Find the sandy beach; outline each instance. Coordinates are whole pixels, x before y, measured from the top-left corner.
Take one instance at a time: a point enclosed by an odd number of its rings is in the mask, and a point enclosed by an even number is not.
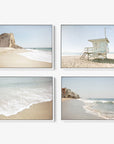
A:
[[[103,118],[99,117],[96,115],[89,113],[86,112],[84,108],[83,109],[84,104],[83,102],[75,99],[70,99],[62,98],[62,103],[61,118],[63,120],[103,120]]]
[[[17,67],[24,67],[28,68],[26,67],[30,68],[28,67],[32,68],[30,67],[36,68],[34,67],[39,68],[51,68],[52,66],[52,64],[51,63],[38,61],[32,60],[28,58],[27,58],[24,56],[19,55],[19,53],[29,52],[30,50],[23,49],[7,48],[3,47],[5,48],[0,48],[0,67],[2,68]]]
[[[52,101],[50,102],[45,102],[32,105],[29,109],[25,109],[22,111],[17,113],[16,115],[8,116],[7,117],[3,115],[0,115],[0,120],[52,120],[53,118],[53,105]]]
[[[107,57],[108,58],[103,60],[103,59],[88,60],[86,59],[80,59],[80,56],[62,56],[62,68],[89,68],[87,67],[96,68],[113,68],[114,66],[114,54],[108,54]]]

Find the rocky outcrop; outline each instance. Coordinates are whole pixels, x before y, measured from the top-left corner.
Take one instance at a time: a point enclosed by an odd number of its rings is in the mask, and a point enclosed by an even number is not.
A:
[[[23,48],[15,44],[14,34],[12,33],[4,33],[0,35],[0,47],[5,47],[18,48]]]
[[[71,89],[63,88],[62,89],[62,98],[75,98],[76,99],[80,98],[79,95],[71,91]]]

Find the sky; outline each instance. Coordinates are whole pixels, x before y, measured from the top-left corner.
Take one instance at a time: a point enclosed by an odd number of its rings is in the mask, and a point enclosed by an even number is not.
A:
[[[62,28],[62,53],[69,52],[83,52],[84,48],[87,47],[92,47],[92,43],[87,40],[94,39],[105,38],[105,35],[104,28],[106,28],[106,36],[110,42],[109,45],[109,52],[114,52],[114,24],[113,26],[109,25],[111,26],[105,25],[99,25],[101,26],[97,25],[98,26],[93,25],[87,26],[89,25],[63,25]]]
[[[82,98],[114,98],[114,77],[62,77],[62,88],[66,88],[70,89],[78,94]]]
[[[13,33],[14,35],[14,39],[15,37],[16,44],[22,47],[26,48],[30,47],[31,48],[36,48],[40,47],[47,48],[47,47],[51,48],[52,46],[52,41],[51,43],[52,35],[52,26],[50,25],[22,25],[0,25],[0,34],[5,33]]]

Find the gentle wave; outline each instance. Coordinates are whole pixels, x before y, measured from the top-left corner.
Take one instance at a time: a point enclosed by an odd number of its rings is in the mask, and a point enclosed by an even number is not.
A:
[[[29,49],[27,50],[31,50],[30,51],[22,53],[20,53],[18,54],[26,57],[32,60],[46,62],[52,63],[52,52],[48,51],[40,50],[33,50]]]
[[[50,101],[52,100],[52,88],[49,84],[49,86],[45,88],[33,88],[35,87],[29,88],[31,87],[27,88],[28,87],[21,88],[17,87],[1,88],[0,91],[0,114],[7,116],[13,115],[16,114],[21,111],[25,109],[25,108],[29,108],[32,105],[38,103]]]
[[[98,116],[105,119],[114,119],[114,113],[113,112],[111,113],[112,112],[108,113],[104,113],[97,110],[91,108],[91,106],[87,105],[89,106],[86,105],[82,107],[87,111],[85,112],[90,113]]]
[[[114,101],[110,100],[109,101],[105,100],[91,100],[79,99],[85,103],[114,103]]]
[[[82,101],[86,104],[82,107],[87,111],[85,112],[90,113],[98,116],[105,119],[114,119],[114,99],[106,99],[108,100],[104,99],[104,100],[99,99],[101,100],[95,99],[97,100],[93,100],[85,99],[87,100],[81,99],[81,101]]]

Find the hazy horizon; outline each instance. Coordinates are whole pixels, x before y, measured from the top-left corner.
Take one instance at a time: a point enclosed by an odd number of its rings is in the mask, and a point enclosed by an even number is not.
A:
[[[109,44],[109,52],[114,52],[114,24],[113,26],[111,25],[63,25],[62,28],[62,54],[66,52],[66,53],[70,52],[68,53],[77,52],[81,52],[83,51],[85,47],[92,47],[92,43],[87,40],[94,39],[105,38],[105,35],[104,28],[106,28],[106,36],[108,39],[110,43]]]
[[[70,89],[78,94],[82,98],[114,98],[114,91],[113,93],[114,85],[114,77],[62,77],[62,88],[66,88]]]
[[[52,48],[52,26],[50,25],[0,25],[0,34],[5,33],[12,33],[14,34],[15,42],[18,45],[24,48]]]

